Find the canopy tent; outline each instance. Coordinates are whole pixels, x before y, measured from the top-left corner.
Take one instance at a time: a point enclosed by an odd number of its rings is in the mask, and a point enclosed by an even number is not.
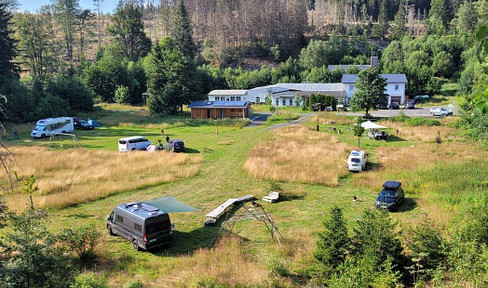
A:
[[[361,123],[361,127],[363,127],[365,129],[384,129],[389,128],[375,123],[368,120],[368,121]]]
[[[154,199],[146,201],[141,202],[147,204],[153,206],[166,213],[187,212],[195,212],[199,211],[199,210],[188,205],[180,201],[173,197],[174,196],[169,195],[164,197]]]

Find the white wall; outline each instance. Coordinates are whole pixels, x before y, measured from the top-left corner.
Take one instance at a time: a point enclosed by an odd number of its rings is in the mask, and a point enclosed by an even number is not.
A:
[[[401,103],[399,104],[405,104],[405,83],[388,83],[386,86],[385,93],[390,96],[389,99],[388,100],[388,106],[391,102],[390,98],[392,96],[396,96],[401,97]],[[346,94],[347,98],[352,98],[354,93],[356,89],[355,84],[345,84]],[[395,85],[398,85],[398,90],[395,89]],[[353,89],[351,91],[351,85]]]

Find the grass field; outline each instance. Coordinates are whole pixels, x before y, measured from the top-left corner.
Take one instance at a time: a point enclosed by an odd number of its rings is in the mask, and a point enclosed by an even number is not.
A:
[[[45,148],[47,140],[30,140],[28,126],[16,127],[22,136],[20,140],[6,140],[7,144],[33,156],[17,168],[22,175],[36,174],[41,191],[47,191],[42,181],[55,181],[48,175],[57,169],[82,171],[88,169],[96,170],[92,157],[114,161],[121,157],[157,157],[157,159],[136,159],[143,165],[166,166],[166,154],[126,154],[115,152],[118,138],[135,134],[146,136],[153,142],[161,138],[160,127],[164,125],[166,133],[172,138],[183,139],[190,153],[182,155],[183,167],[191,172],[178,177],[144,186],[139,184],[91,201],[60,209],[50,209],[49,229],[55,231],[75,225],[93,224],[104,234],[97,248],[97,263],[85,273],[94,277],[104,277],[111,287],[122,287],[131,281],[139,279],[148,287],[207,287],[221,283],[234,287],[277,287],[300,287],[306,285],[305,271],[311,262],[317,232],[322,230],[321,221],[332,205],[338,205],[344,209],[346,220],[354,224],[364,209],[371,209],[382,181],[397,179],[405,182],[407,201],[392,217],[399,221],[401,227],[410,226],[429,218],[441,224],[454,220],[468,201],[475,201],[487,188],[481,184],[488,172],[488,165],[481,160],[487,153],[462,137],[460,131],[443,126],[428,127],[424,126],[408,127],[402,122],[395,122],[390,131],[393,135],[388,142],[362,138],[361,147],[369,153],[368,172],[355,174],[344,171],[346,151],[357,146],[358,142],[351,129],[354,118],[333,118],[325,113],[319,115],[319,132],[314,131],[317,119],[300,126],[270,130],[271,123],[256,127],[243,127],[243,122],[195,121],[184,115],[172,118],[150,116],[145,109],[127,107],[107,106],[87,116],[101,121],[105,126],[94,131],[76,131],[82,149],[69,150],[69,140],[51,149]],[[165,249],[149,252],[134,252],[130,243],[118,237],[109,237],[105,231],[105,219],[116,204],[155,198],[170,195],[201,210],[194,213],[176,213],[170,215],[175,227],[175,242]],[[284,238],[283,247],[274,242],[261,222],[248,220],[237,223],[232,231],[219,235],[221,221],[214,227],[203,226],[205,215],[229,198],[252,194],[259,198],[267,194],[271,186],[269,178],[281,181],[278,185],[287,197],[282,201],[272,204],[261,202],[276,223]],[[48,159],[35,161],[36,157],[67,159],[70,153],[80,153],[79,166],[72,166],[60,160]],[[104,187],[111,184],[95,178],[90,178],[87,185]],[[441,131],[443,142],[439,144],[433,142],[437,131]],[[276,267],[284,267],[286,273],[274,273]],[[339,173],[328,175],[337,166]],[[252,171],[265,171],[262,176]],[[353,194],[360,201],[352,202]],[[238,213],[242,210],[233,210],[230,215]],[[89,188],[82,190],[89,194]]]

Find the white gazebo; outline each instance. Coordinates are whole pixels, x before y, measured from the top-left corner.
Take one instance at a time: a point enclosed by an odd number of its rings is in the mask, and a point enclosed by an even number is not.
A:
[[[389,128],[381,125],[380,125],[368,120],[362,123],[361,122],[361,127],[363,127],[365,129],[385,129]]]

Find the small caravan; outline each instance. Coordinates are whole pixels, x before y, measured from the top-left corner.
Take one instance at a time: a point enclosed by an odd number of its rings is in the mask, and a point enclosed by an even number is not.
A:
[[[361,150],[353,150],[349,155],[347,163],[348,169],[350,171],[359,172],[364,171],[366,166],[367,160],[365,152]]]
[[[74,123],[72,117],[60,117],[56,118],[50,118],[44,119],[37,121],[36,125],[32,132],[31,131],[31,136],[35,138],[41,138],[48,137],[56,133],[72,133],[74,130]]]
[[[168,214],[151,205],[139,202],[117,205],[107,219],[107,230],[110,235],[119,235],[131,242],[135,250],[143,249],[147,250],[161,246],[172,242],[173,228]]]

